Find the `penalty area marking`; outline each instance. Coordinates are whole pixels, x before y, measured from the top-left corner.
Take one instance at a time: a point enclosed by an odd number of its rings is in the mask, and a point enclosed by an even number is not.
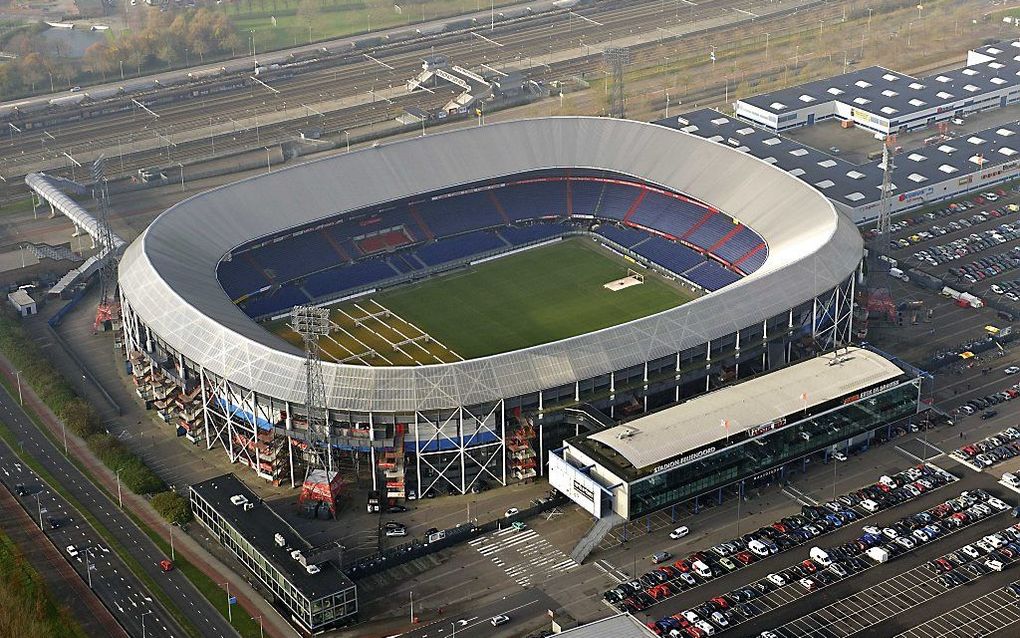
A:
[[[644,283],[644,275],[628,268],[628,274],[626,277],[611,281],[603,285],[603,287],[613,292],[621,290]]]

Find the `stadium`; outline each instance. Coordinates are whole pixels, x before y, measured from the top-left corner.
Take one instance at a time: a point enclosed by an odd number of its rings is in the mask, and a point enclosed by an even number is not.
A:
[[[821,193],[767,163],[717,143],[653,124],[598,118],[566,117],[493,124],[377,146],[253,177],[196,195],[166,210],[125,251],[119,274],[126,351],[141,396],[190,439],[211,449],[221,445],[231,458],[277,484],[301,482],[314,451],[330,444],[346,480],[358,475],[392,498],[469,490],[542,476],[546,454],[579,432],[578,410],[609,424],[796,361],[850,340],[854,291],[863,253],[860,234]],[[329,307],[330,331],[320,339],[330,441],[309,434],[306,416],[306,361],[300,338],[287,323],[295,304]]]

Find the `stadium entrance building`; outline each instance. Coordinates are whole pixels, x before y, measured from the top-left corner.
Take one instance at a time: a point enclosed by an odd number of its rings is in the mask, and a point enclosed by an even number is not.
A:
[[[829,453],[868,441],[876,430],[913,417],[919,411],[920,379],[911,377],[889,360],[869,350],[852,348],[819,356],[760,377],[697,397],[683,404],[588,435],[573,438],[549,455],[549,482],[598,519],[617,515],[626,521],[737,483],[741,494],[746,482],[762,482],[784,476],[790,465],[818,452]]]

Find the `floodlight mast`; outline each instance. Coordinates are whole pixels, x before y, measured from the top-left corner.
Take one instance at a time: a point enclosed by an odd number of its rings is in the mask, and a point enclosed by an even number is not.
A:
[[[314,443],[317,439],[325,443],[325,456],[320,449],[316,451],[320,466],[332,475],[334,470],[331,439],[328,424],[325,385],[323,379],[319,342],[321,337],[329,335],[330,329],[329,309],[310,306],[294,306],[291,313],[291,326],[302,338],[305,352],[306,386],[306,400],[305,404],[311,450],[316,450]]]

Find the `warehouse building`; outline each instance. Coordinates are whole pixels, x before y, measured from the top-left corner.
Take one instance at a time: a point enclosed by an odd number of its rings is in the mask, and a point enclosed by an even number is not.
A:
[[[784,170],[819,190],[843,213],[859,225],[875,221],[880,214],[883,176],[882,160],[878,159],[861,164],[854,164],[830,152],[825,152],[711,109],[702,109],[658,121],[657,124],[680,130],[741,151]],[[913,150],[904,150],[894,158],[891,210],[894,214],[937,202],[958,198],[968,193],[985,191],[1002,182],[1020,177],[1020,124],[996,126],[965,136],[942,140]]]
[[[562,448],[549,452],[550,483],[598,519],[631,520],[660,509],[734,486],[742,495],[745,485],[784,477],[787,471],[813,454],[840,450],[868,442],[877,428],[888,427],[916,416],[920,402],[920,379],[911,377],[884,356],[862,348],[850,348],[821,356],[697,397],[677,406],[606,429],[567,440]]]
[[[313,634],[344,625],[352,620],[358,609],[355,584],[339,570],[339,551],[318,551],[309,544],[289,525],[233,474],[227,474],[190,486],[191,508],[196,519],[257,578],[275,597],[274,603],[302,633]]]

